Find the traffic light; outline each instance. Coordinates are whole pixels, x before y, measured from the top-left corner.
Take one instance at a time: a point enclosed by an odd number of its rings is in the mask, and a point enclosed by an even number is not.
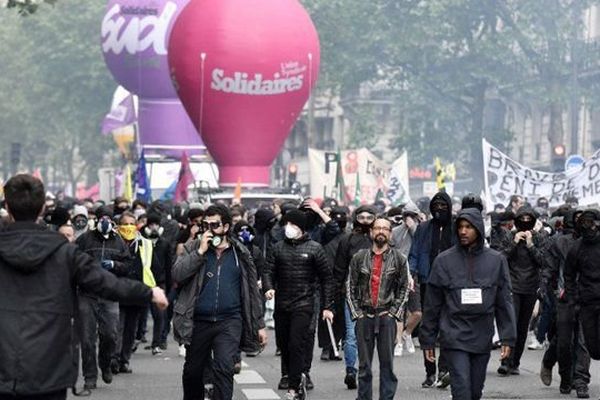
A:
[[[298,166],[294,163],[290,163],[288,167],[288,183],[290,187],[296,182],[297,178]]]
[[[558,144],[553,147],[552,158],[551,164],[553,172],[561,172],[565,170],[566,152],[566,148],[564,144]]]

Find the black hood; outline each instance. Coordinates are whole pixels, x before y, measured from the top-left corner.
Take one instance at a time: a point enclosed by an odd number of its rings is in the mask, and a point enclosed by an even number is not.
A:
[[[515,219],[518,219],[523,216],[528,215],[535,221],[537,221],[537,214],[532,207],[528,206],[529,205],[524,205],[517,210],[515,217]]]
[[[580,212],[576,209],[570,209],[565,212],[563,219],[563,231],[569,231],[565,233],[569,233],[575,230],[575,218],[576,214]]]
[[[445,192],[440,191],[434,195],[430,202],[429,207],[431,215],[434,216],[433,220],[439,223],[434,214],[435,214],[432,207],[435,203],[440,201],[444,202],[447,206],[447,221],[441,221],[441,224],[445,226],[451,226],[452,212],[452,200],[450,196]]]
[[[482,248],[484,243],[485,231],[485,227],[483,218],[480,211],[475,208],[467,208],[459,212],[455,222],[455,230],[457,237],[457,243],[459,243],[458,236],[458,224],[461,219],[465,220],[475,227],[479,234],[478,237],[478,244],[477,248]]]
[[[367,212],[375,216],[377,216],[377,211],[373,206],[367,205],[362,205],[355,209],[352,216],[353,222],[354,224],[358,224],[357,217],[360,213]]]
[[[31,273],[37,271],[51,255],[55,253],[60,247],[68,243],[65,237],[58,233],[50,231],[43,227],[32,222],[17,222],[9,225],[0,233],[0,258],[2,261],[16,270],[25,274]]]

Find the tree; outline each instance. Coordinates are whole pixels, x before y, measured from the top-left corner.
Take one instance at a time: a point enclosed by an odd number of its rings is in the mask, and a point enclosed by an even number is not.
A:
[[[37,10],[41,4],[55,4],[57,0],[7,0],[5,6],[8,8],[17,8],[19,13],[23,15],[33,14]],[[1,1],[0,5],[2,5]]]

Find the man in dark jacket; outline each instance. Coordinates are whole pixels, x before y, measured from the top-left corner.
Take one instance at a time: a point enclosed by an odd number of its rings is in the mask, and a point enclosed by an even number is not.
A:
[[[282,219],[286,239],[276,244],[267,260],[263,281],[266,299],[275,298],[275,315],[277,342],[281,350],[282,370],[287,370],[289,377],[287,400],[304,399],[305,393],[305,379],[302,378],[309,338],[314,309],[315,284],[319,282],[321,289],[321,306],[323,319],[333,320],[332,306],[333,285],[332,272],[322,247],[319,243],[311,240],[306,233],[306,214],[299,210],[291,210],[284,215]]]
[[[93,293],[89,293],[83,290],[79,299],[79,331],[81,342],[82,369],[85,389],[95,389],[97,384],[98,366],[101,371],[103,381],[109,385],[112,381],[112,373],[118,373],[118,363],[111,362],[117,348],[119,328],[119,303],[110,300],[97,298]],[[98,221],[96,230],[87,231],[75,241],[78,247],[102,265],[103,268],[121,278],[128,276],[132,259],[125,243],[116,231],[115,225],[112,220],[113,214],[111,209],[105,205],[95,210]],[[96,356],[96,344],[98,340],[98,356]]]
[[[515,223],[518,232],[508,234],[501,248],[509,264],[515,313],[517,321],[517,338],[514,349],[508,359],[503,360],[501,365],[498,369],[498,373],[502,375],[518,375],[520,362],[527,337],[529,324],[537,298],[537,292],[540,286],[541,271],[545,268],[547,253],[547,239],[545,234],[535,231],[536,215],[531,207],[523,206],[516,212]]]
[[[545,386],[551,386],[553,366],[558,362],[561,380],[559,389],[562,394],[569,394],[574,387],[579,398],[589,398],[588,386],[590,382],[590,357],[584,342],[579,320],[579,307],[559,301],[564,294],[564,269],[569,250],[575,245],[578,235],[575,229],[576,222],[582,212],[570,208],[564,215],[562,233],[554,236],[550,248],[547,268],[543,270],[542,284],[539,297],[553,296],[556,307],[548,334],[550,344],[545,352],[542,362],[540,377]]]
[[[481,213],[476,209],[471,208],[459,212],[456,222],[456,229],[459,243],[438,256],[433,264],[426,291],[423,320],[420,332],[420,343],[429,362],[435,362],[435,345],[439,335],[440,348],[446,355],[446,360],[450,370],[452,398],[456,400],[479,400],[482,394],[487,366],[490,358],[492,338],[494,334],[494,317],[497,323],[499,334],[502,345],[501,358],[506,359],[510,353],[510,347],[514,345],[516,335],[514,311],[511,298],[511,285],[507,261],[500,253],[485,247],[484,242],[485,229]]]
[[[229,211],[225,206],[213,205],[205,210],[202,236],[184,246],[184,252],[177,260],[173,268],[172,277],[180,289],[174,309],[173,323],[175,338],[178,342],[186,345],[186,356],[183,371],[183,382],[184,400],[193,400],[204,397],[204,371],[211,363],[214,379],[214,396],[218,399],[232,399],[233,393],[234,358],[239,348],[243,351],[253,351],[259,344],[264,346],[267,340],[262,313],[262,297],[258,288],[256,268],[248,249],[236,239],[229,236],[232,221]],[[214,359],[210,362],[211,351]]]
[[[597,264],[600,257],[600,211],[592,209],[583,212],[577,222],[581,238],[571,248],[567,256],[564,274],[565,292],[560,301],[568,304],[573,307],[577,305],[580,307],[580,318],[582,331],[590,357],[595,360],[600,360],[600,269]]]
[[[444,192],[438,192],[432,199],[429,205],[433,219],[420,224],[415,232],[409,254],[408,260],[412,275],[416,277],[415,285],[420,285],[419,289],[421,297],[421,305],[424,301],[431,265],[439,254],[454,245],[455,238],[452,232],[452,199]],[[436,383],[436,364],[429,361],[424,354],[424,362],[426,373],[426,377],[422,384],[423,388],[432,388]],[[444,353],[442,352],[439,357],[438,366],[439,372],[437,380],[437,386],[441,388],[447,387],[450,383],[449,376],[445,361]]]
[[[159,289],[152,290],[138,283],[120,279],[103,269],[98,262],[72,245],[59,233],[49,231],[34,222],[42,214],[45,198],[45,190],[40,180],[28,175],[17,175],[9,180],[4,188],[6,207],[12,221],[0,234],[0,329],[0,398],[52,400],[66,399],[66,389],[75,385],[78,372],[77,364],[78,352],[77,330],[73,322],[77,312],[77,287],[96,296],[142,304],[151,299],[164,308],[167,303],[163,292]]]
[[[346,282],[352,257],[361,249],[367,249],[371,247],[370,229],[376,217],[376,210],[372,207],[364,205],[359,207],[354,211],[352,221],[352,232],[347,236],[341,239],[336,254],[334,269],[334,280],[336,288],[336,297],[345,301],[346,295]],[[344,359],[346,366],[346,373],[344,381],[348,389],[357,389],[357,373],[356,364],[358,353],[355,332],[355,323],[351,317],[349,307],[345,304],[344,313],[345,324],[344,341]]]
[[[393,400],[397,387],[397,378],[393,371],[394,349],[397,331],[397,322],[403,319],[403,309],[408,296],[409,281],[407,259],[400,251],[390,246],[392,225],[390,221],[382,217],[375,220],[371,230],[371,238],[373,242],[371,249],[364,249],[355,254],[350,265],[350,271],[346,285],[347,301],[351,311],[352,319],[356,321],[356,333],[358,346],[359,368],[358,400],[372,400],[372,360],[376,340],[380,369],[379,400]]]

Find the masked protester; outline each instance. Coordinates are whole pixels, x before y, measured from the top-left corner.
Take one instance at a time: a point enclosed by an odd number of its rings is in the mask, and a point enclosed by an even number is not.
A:
[[[261,208],[256,211],[254,218],[254,227],[256,234],[254,241],[254,244],[259,247],[263,258],[266,258],[271,248],[274,243],[274,239],[271,234],[271,231],[277,222],[276,216],[272,210],[265,208]]]
[[[256,267],[248,249],[238,241],[230,238],[231,216],[226,206],[212,205],[206,209],[203,221],[204,233],[192,242],[185,245],[183,254],[178,257],[173,268],[172,278],[180,287],[173,323],[176,341],[187,346],[183,374],[183,384],[184,400],[193,400],[204,397],[204,372],[210,366],[209,354],[213,354],[212,367],[214,378],[214,399],[231,399],[233,395],[233,360],[238,350],[251,351],[266,344],[267,338],[262,317],[262,297],[259,292]]]
[[[580,308],[561,301],[565,294],[565,266],[569,252],[576,245],[579,234],[575,228],[582,211],[569,209],[564,215],[562,232],[553,237],[549,251],[548,266],[542,273],[542,285],[539,292],[539,298],[548,298],[552,303],[556,303],[556,310],[550,323],[548,338],[550,343],[543,356],[540,377],[545,386],[550,386],[552,382],[552,370],[557,361],[560,379],[559,391],[563,394],[569,394],[574,387],[578,398],[589,398],[590,368],[590,357],[584,340],[580,322]]]
[[[117,302],[98,298],[86,291],[82,291],[79,301],[79,310],[82,369],[85,389],[91,390],[96,388],[99,367],[101,371],[102,380],[109,385],[112,381],[114,373],[119,373],[119,364],[111,362],[117,348],[119,320],[119,306]],[[112,218],[113,214],[109,207],[103,206],[97,209],[95,214],[98,221],[96,230],[88,230],[75,241],[79,248],[100,263],[103,268],[121,278],[127,278],[132,260],[126,244],[117,232]],[[98,351],[96,351],[96,344],[98,340]]]
[[[336,287],[336,301],[345,301],[346,295],[346,281],[348,276],[350,263],[353,257],[359,250],[370,248],[372,244],[370,233],[371,227],[375,220],[377,212],[375,208],[370,206],[365,205],[359,207],[354,211],[352,219],[352,232],[341,239],[336,254],[334,268],[334,279]],[[355,324],[350,315],[350,311],[347,305],[345,305],[344,312],[345,329],[344,330],[344,359],[346,367],[346,373],[344,378],[344,382],[348,389],[357,389],[357,370],[356,365],[358,356],[355,332]]]
[[[130,210],[130,204],[128,200],[126,198],[122,197],[116,197],[113,203],[113,212],[114,218],[118,220],[121,214],[125,212]]]
[[[187,219],[185,228],[181,229],[177,237],[177,249],[176,254],[179,255],[183,253],[183,246],[188,243],[190,243],[203,233],[202,228],[202,222],[204,215],[204,210],[198,208],[194,208],[189,210],[187,214]]]
[[[170,244],[162,237],[164,229],[161,225],[161,218],[159,214],[152,213],[147,216],[147,223],[141,230],[142,237],[152,242],[153,252],[153,262],[151,266],[151,270],[155,280],[156,285],[164,290],[171,287],[171,268],[173,262],[171,248]],[[166,350],[167,346],[166,336],[164,332],[164,326],[166,322],[166,312],[151,304],[150,309],[153,321],[153,327],[151,349],[153,355],[161,354],[162,350]]]
[[[392,225],[393,229],[399,226],[403,223],[403,219],[402,215],[404,207],[402,206],[396,206],[398,207],[393,207],[388,210],[386,214],[386,218],[389,220]]]
[[[413,239],[408,258],[411,273],[416,279],[415,285],[419,285],[420,296],[422,305],[426,295],[427,283],[432,265],[438,255],[455,244],[456,238],[452,231],[452,200],[445,192],[438,192],[431,200],[429,204],[429,210],[432,216],[431,220],[421,223],[416,230]],[[426,377],[422,384],[422,388],[430,388],[436,386],[440,388],[446,388],[450,383],[450,377],[445,360],[444,352],[440,352],[437,368],[438,374],[436,382],[436,363],[429,360],[424,356],[424,361],[426,373]]]
[[[306,232],[306,214],[299,210],[292,210],[285,214],[282,219],[286,239],[276,244],[266,263],[263,285],[266,299],[275,298],[275,314],[277,342],[281,350],[282,370],[289,374],[287,400],[303,399],[306,395],[306,376],[303,372],[305,364],[304,358],[310,350],[309,346],[311,331],[310,326],[313,320],[315,291],[315,281],[320,285],[321,293],[320,316],[333,322],[332,302],[333,298],[333,283],[331,269],[321,245],[311,239]]]
[[[75,205],[73,211],[73,215],[71,219],[72,224],[74,228],[76,238],[80,237],[84,233],[89,229],[89,223],[88,212],[86,207],[82,205]]]
[[[514,350],[508,359],[504,359],[498,370],[499,375],[518,375],[520,362],[527,337],[529,324],[537,298],[537,292],[540,286],[541,271],[546,267],[547,248],[548,242],[545,235],[535,231],[537,216],[531,207],[523,206],[517,211],[515,219],[516,232],[512,232],[506,236],[505,241],[501,247],[501,251],[508,260],[512,286],[513,300],[517,325],[517,337]]]
[[[584,210],[577,222],[578,231],[581,238],[571,247],[567,256],[564,273],[565,287],[565,294],[558,300],[574,309],[580,309],[579,314],[584,340],[591,359],[600,360],[600,270],[597,263],[600,258],[600,211],[594,209]]]

